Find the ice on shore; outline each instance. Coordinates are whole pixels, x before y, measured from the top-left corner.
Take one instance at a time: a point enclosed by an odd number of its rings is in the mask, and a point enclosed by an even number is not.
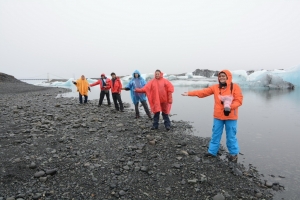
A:
[[[238,70],[232,71],[233,82],[239,84],[243,88],[263,88],[280,89],[284,89],[298,87],[300,88],[300,65],[284,70],[261,70],[255,71],[248,75],[247,70]],[[213,76],[209,78],[202,76],[196,76],[191,73],[187,73],[183,75],[164,74],[164,77],[172,82],[174,86],[206,87],[218,83],[217,77]],[[35,85],[58,87],[72,87],[74,79],[70,78],[65,82],[41,83]],[[146,81],[148,81],[154,78],[153,72],[148,74],[140,74]],[[125,85],[132,79],[132,75],[128,75],[121,78],[123,85]],[[87,79],[90,84],[98,80],[92,79]]]

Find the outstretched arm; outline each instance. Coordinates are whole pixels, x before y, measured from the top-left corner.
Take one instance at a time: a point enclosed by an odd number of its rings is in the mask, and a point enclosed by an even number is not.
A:
[[[100,80],[97,81],[97,82],[90,84],[90,87],[92,87],[96,85],[99,85],[100,84]]]
[[[185,92],[181,95],[184,96],[196,96],[200,98],[203,98],[213,94],[213,90],[212,87],[210,87],[200,90],[196,90],[188,92]]]

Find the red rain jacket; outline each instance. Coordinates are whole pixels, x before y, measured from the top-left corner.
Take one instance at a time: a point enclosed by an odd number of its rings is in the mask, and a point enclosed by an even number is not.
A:
[[[100,85],[100,87],[101,91],[105,90],[109,90],[111,87],[111,80],[108,78],[104,79],[106,80],[106,87],[103,87],[102,81],[101,77],[98,81],[92,84],[89,85],[92,87],[96,85]],[[105,76],[105,74],[101,74],[101,76]]]
[[[115,81],[113,83],[113,78],[111,81],[111,92],[114,93],[121,93],[122,85],[121,81],[119,77],[116,77]]]
[[[161,75],[159,79],[153,78],[155,79],[150,80],[143,88],[137,88],[136,87],[135,92],[142,93],[146,93],[151,109],[152,112],[155,113],[160,112],[160,111],[166,114],[169,114],[171,109],[171,105],[173,100],[172,97],[172,93],[174,92],[174,88],[171,82],[164,78],[163,77],[163,73],[159,74]]]
[[[227,86],[225,89],[219,88],[219,84],[216,84],[209,87],[201,90],[197,90],[188,92],[188,96],[197,96],[200,98],[202,98],[210,95],[214,95],[214,101],[215,99],[214,108],[214,118],[216,118],[220,120],[237,120],[238,118],[238,107],[242,105],[243,97],[242,92],[240,88],[237,84],[234,83],[231,92],[232,75],[230,71],[228,70],[224,70],[219,72],[219,74],[222,72],[226,74],[228,79],[227,78],[226,84],[227,82]],[[231,95],[233,96],[233,100],[231,106],[231,111],[229,115],[230,116],[225,116],[223,110],[224,112],[224,106],[219,98],[219,95],[223,95],[223,96],[227,95]]]

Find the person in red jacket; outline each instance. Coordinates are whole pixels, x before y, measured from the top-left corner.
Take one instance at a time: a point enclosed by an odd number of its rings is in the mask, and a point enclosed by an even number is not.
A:
[[[213,124],[212,135],[209,146],[208,152],[203,156],[208,157],[213,157],[217,156],[224,127],[225,125],[226,135],[226,143],[229,153],[228,160],[232,162],[237,162],[239,150],[238,142],[236,136],[237,130],[238,108],[242,105],[243,99],[242,91],[238,85],[232,82],[232,73],[228,70],[222,70],[218,75],[219,84],[216,84],[204,89],[187,92],[184,93],[183,96],[196,96],[202,98],[212,95],[214,95],[214,119]]]
[[[121,97],[121,93],[122,85],[120,78],[116,76],[116,75],[113,71],[111,74],[112,79],[111,82],[111,89],[113,101],[116,109],[118,111],[124,112],[124,109]]]
[[[135,92],[142,93],[146,93],[151,109],[152,112],[154,113],[152,130],[157,129],[158,129],[158,125],[160,113],[161,111],[164,120],[164,124],[167,131],[171,130],[170,129],[170,123],[169,114],[171,109],[172,99],[172,93],[174,92],[174,88],[171,82],[163,77],[163,73],[159,70],[155,70],[155,78],[151,80],[142,88],[137,88],[136,87]]]
[[[103,104],[102,103],[105,95],[108,103],[108,106],[112,105],[111,104],[109,91],[111,87],[111,80],[106,77],[105,74],[101,74],[101,78],[96,82],[92,84],[90,84],[90,87],[92,87],[96,85],[99,85],[100,87],[100,91],[101,89],[100,95],[98,107],[99,107]]]

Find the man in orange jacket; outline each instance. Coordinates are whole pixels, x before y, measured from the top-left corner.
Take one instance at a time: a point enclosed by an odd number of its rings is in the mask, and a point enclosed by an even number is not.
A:
[[[200,98],[206,97],[210,95],[214,95],[214,101],[215,99],[214,108],[214,114],[213,131],[208,151],[204,156],[207,157],[215,157],[218,152],[223,131],[225,125],[226,135],[226,143],[229,153],[228,160],[232,162],[237,162],[238,155],[239,151],[239,147],[238,142],[236,137],[237,127],[238,111],[238,107],[242,105],[243,97],[242,92],[240,88],[237,84],[232,84],[232,73],[228,70],[224,70],[218,73],[218,78],[219,84],[216,84],[204,89],[187,92],[184,93],[183,96],[197,96]]]
[[[98,106],[99,107],[101,106],[105,95],[108,103],[108,106],[112,105],[111,104],[109,90],[111,87],[111,80],[104,75],[106,74],[101,74],[101,78],[96,82],[92,84],[90,84],[90,87],[92,87],[96,85],[100,85],[100,96]]]
[[[117,75],[113,72],[111,74],[112,79],[111,82],[111,89],[113,101],[114,101],[115,109],[118,111],[124,112],[124,109],[121,97],[122,84],[120,78],[115,76]]]

